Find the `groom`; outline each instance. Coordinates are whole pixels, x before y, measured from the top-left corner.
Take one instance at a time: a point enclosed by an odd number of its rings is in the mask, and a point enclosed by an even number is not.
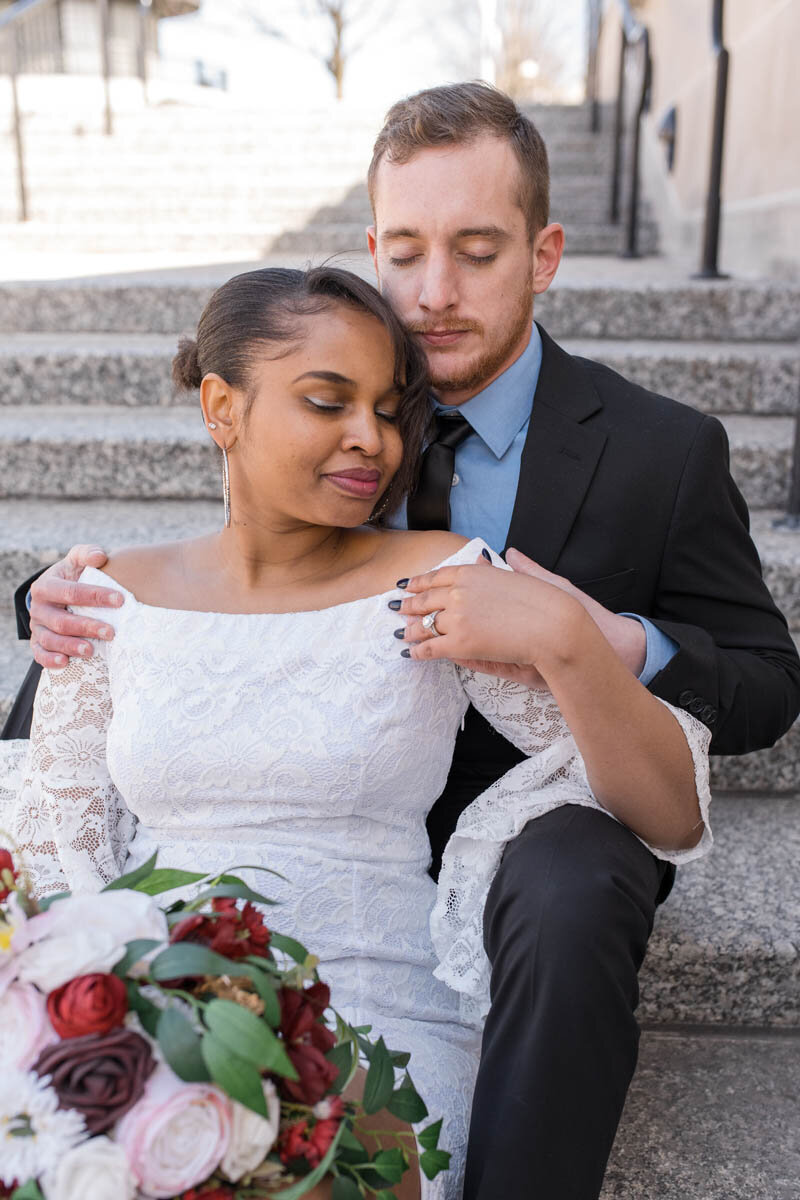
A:
[[[547,153],[536,129],[503,94],[478,83],[428,89],[394,106],[377,141],[368,178],[375,222],[367,234],[381,287],[425,346],[436,390],[437,427],[406,515],[411,528],[443,526],[510,548],[513,566],[569,586],[589,608],[624,662],[657,696],[687,709],[712,729],[717,753],[741,753],[771,744],[788,728],[800,708],[800,664],[785,623],[768,594],[748,531],[746,506],[729,475],[725,434],[718,421],[639,388],[601,365],[567,355],[533,320],[533,297],[545,291],[556,273],[565,239],[560,225],[549,223]],[[483,931],[492,968],[492,997],[474,1103],[465,1191],[466,1200],[595,1200],[637,1058],[637,973],[645,952],[656,905],[669,891],[670,873],[624,826],[595,810],[568,805],[529,824],[506,852],[487,901]],[[436,861],[462,807],[522,757],[472,710],[458,744],[447,787],[430,816],[430,833]],[[97,604],[104,598],[73,584],[86,558],[85,547],[50,569],[34,584],[30,619],[37,660],[49,667],[97,632],[97,625],[64,613],[64,603]]]

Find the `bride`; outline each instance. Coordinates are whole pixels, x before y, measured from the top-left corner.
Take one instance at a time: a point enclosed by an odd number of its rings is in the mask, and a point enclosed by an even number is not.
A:
[[[346,1018],[411,1051],[413,1077],[432,1114],[445,1117],[441,1144],[453,1152],[452,1169],[433,1182],[413,1178],[403,1196],[457,1200],[489,977],[480,931],[484,900],[504,846],[529,820],[563,803],[607,807],[662,858],[678,861],[701,854],[709,843],[706,726],[655,698],[625,669],[580,601],[548,582],[512,573],[482,542],[442,532],[405,533],[370,524],[397,505],[411,484],[431,411],[424,356],[376,290],[346,271],[322,268],[307,272],[265,269],[234,277],[210,298],[194,340],[183,340],[172,367],[178,385],[200,389],[203,419],[223,458],[226,522],[220,533],[178,543],[131,549],[112,556],[103,573],[88,567],[82,580],[116,587],[124,603],[101,614],[115,626],[114,640],[42,678],[10,826],[40,892],[93,890],[159,852],[162,866],[220,869],[255,859],[287,877],[272,893],[283,905],[282,923],[321,956],[321,970]],[[429,876],[425,817],[447,778],[457,730],[470,701],[528,756],[465,811],[446,852],[438,891]]]

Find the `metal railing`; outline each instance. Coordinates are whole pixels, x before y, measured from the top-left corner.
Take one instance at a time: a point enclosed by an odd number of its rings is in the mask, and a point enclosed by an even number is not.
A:
[[[95,73],[98,69],[103,81],[103,130],[109,136],[113,130],[110,81],[112,72],[110,0],[96,0],[96,26],[99,51],[71,55],[65,39],[61,0],[18,0],[0,14],[0,73],[10,77],[12,101],[12,130],[17,166],[18,219],[25,222],[29,217],[29,192],[26,180],[24,136],[24,127],[19,97],[19,77],[23,75]],[[146,89],[147,36],[151,10],[151,0],[139,0],[138,43],[136,53],[137,73]],[[86,38],[81,41],[90,45],[93,39]]]
[[[705,214],[701,263],[697,278],[711,279],[726,278],[718,271],[718,257],[721,210],[721,186],[729,62],[729,53],[723,43],[723,0],[714,0],[712,15],[712,43],[716,59],[715,95],[713,117],[708,191]]]
[[[621,31],[617,89],[615,108],[610,210],[609,216],[612,223],[620,222],[622,203],[624,149],[627,141],[628,173],[624,257],[638,257],[638,230],[640,187],[640,157],[641,127],[644,114],[649,108],[652,73],[649,30],[634,17],[627,0],[618,0],[621,16]],[[634,103],[633,115],[627,140],[625,136],[626,99],[628,67],[637,57],[641,79]]]

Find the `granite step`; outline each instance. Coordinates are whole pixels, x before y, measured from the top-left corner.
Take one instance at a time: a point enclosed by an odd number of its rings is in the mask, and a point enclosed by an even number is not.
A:
[[[632,283],[616,282],[612,276],[603,283],[557,283],[536,301],[536,316],[556,339],[663,340],[734,341],[741,344],[755,342],[788,342],[800,340],[800,285],[750,281]],[[143,271],[140,278],[125,276],[47,283],[0,283],[0,330],[7,332],[82,332],[179,333],[195,327],[201,311],[214,288],[237,271],[269,264],[245,261],[200,269],[201,278],[190,282],[171,274]],[[365,253],[348,258],[346,265],[374,281],[371,262]],[[302,255],[289,255],[278,260],[281,265],[303,265]],[[18,227],[0,226],[0,245],[14,233]]]
[[[0,408],[0,496],[155,498],[214,498],[218,492],[217,472],[210,441],[196,406],[150,407],[145,418],[134,408],[99,406],[43,406]],[[751,508],[783,508],[787,498],[794,420],[790,416],[726,416],[724,420],[731,443],[732,471]]]
[[[0,405],[42,404],[168,405],[175,402],[170,381],[170,364],[177,345],[173,334],[7,334],[0,344]],[[800,393],[800,345],[793,343],[758,343],[730,344],[668,341],[616,342],[584,339],[564,341],[564,348],[574,354],[600,361],[647,388],[669,395],[708,413],[795,414]]]
[[[645,1028],[641,1039],[638,1064],[610,1159],[600,1200],[796,1200],[800,1195],[800,1142],[797,1136],[797,1081],[800,1076],[800,1038],[794,1033],[780,1034],[760,1029],[716,1031],[692,1026],[672,1029]]]

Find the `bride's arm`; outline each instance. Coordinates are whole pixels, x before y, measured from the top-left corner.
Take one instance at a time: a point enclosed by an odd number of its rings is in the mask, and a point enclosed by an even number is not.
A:
[[[543,678],[582,756],[594,799],[648,844],[673,853],[692,849],[702,838],[704,820],[697,785],[710,734],[701,723],[652,696],[617,655],[585,608],[572,595],[538,578],[470,565],[444,568],[409,583],[410,594],[400,611],[417,617],[438,609],[437,626],[444,636],[428,638],[410,648],[414,659],[445,658],[491,670],[491,662],[531,665]],[[521,733],[536,705],[525,701],[522,685],[497,681],[494,693],[511,697],[510,689],[518,689],[515,714],[492,716],[478,698],[472,699],[494,723],[507,726],[500,731],[526,749],[512,734],[515,722]]]
[[[106,739],[112,708],[105,648],[98,647],[90,660],[72,659],[63,671],[44,671],[36,696],[29,751],[22,784],[14,808],[11,832],[37,895],[67,890],[96,891],[122,872],[135,823],[111,779],[106,762]]]

